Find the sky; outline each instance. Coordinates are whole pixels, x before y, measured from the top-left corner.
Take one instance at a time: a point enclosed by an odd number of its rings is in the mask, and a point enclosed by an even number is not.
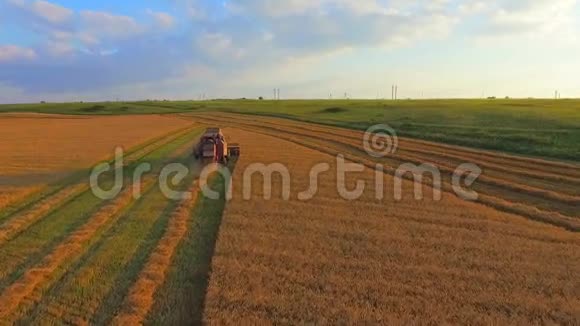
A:
[[[152,0],[130,1],[106,0],[0,0],[0,103],[51,101],[76,101],[263,97],[271,98],[278,87],[282,98],[358,98],[391,98],[391,85],[398,84],[399,98],[408,98],[553,97],[556,89],[564,97],[580,97],[580,3],[575,0],[278,0]]]

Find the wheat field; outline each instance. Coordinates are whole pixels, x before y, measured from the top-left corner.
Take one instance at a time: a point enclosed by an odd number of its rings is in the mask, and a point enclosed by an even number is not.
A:
[[[13,205],[65,177],[80,170],[85,169],[96,162],[110,158],[114,153],[115,147],[120,146],[128,149],[177,129],[187,126],[185,121],[171,117],[154,115],[133,117],[119,116],[103,117],[54,115],[24,113],[0,115],[0,209]]]
[[[362,148],[363,132],[269,117],[199,112],[167,116],[93,117],[18,115],[0,116],[0,123],[11,130],[12,141],[2,140],[3,179],[26,181],[34,190],[0,208],[0,324],[50,325],[61,324],[83,325],[282,324],[503,324],[576,325],[580,322],[580,251],[579,224],[580,171],[575,163],[517,156],[400,137],[399,150],[383,158],[370,157]],[[227,181],[213,173],[209,185],[221,195],[219,199],[206,198],[200,188],[199,175],[206,166],[190,154],[205,127],[222,126],[228,141],[241,144],[242,156],[226,165],[233,172],[231,201],[225,201]],[[118,196],[109,200],[98,199],[87,185],[88,166],[111,157],[114,144],[126,147],[124,187]],[[443,177],[441,199],[434,198],[433,177],[422,180],[423,200],[414,199],[414,184],[408,175],[402,181],[402,200],[394,198],[395,168],[401,164],[427,162],[438,167]],[[450,182],[454,166],[464,162],[477,163],[484,174],[470,187],[479,193],[479,200],[470,203],[454,195]],[[164,165],[180,162],[191,172],[173,188],[192,192],[191,198],[169,201],[160,189],[158,179]],[[288,199],[282,187],[284,179],[275,174],[271,188],[265,188],[259,175],[244,181],[245,172],[255,164],[281,163],[290,172]],[[337,154],[348,163],[363,166],[361,171],[348,174],[344,182],[349,191],[362,182],[366,187],[358,200],[346,200],[337,189]],[[152,163],[151,171],[143,176],[140,199],[132,196],[135,184],[131,174],[142,163]],[[318,175],[317,192],[304,193],[312,184],[311,167],[327,162],[329,170]],[[105,186],[114,183],[110,172],[102,177]],[[375,171],[376,164],[383,165],[383,171]],[[263,197],[271,189],[271,199]]]
[[[410,153],[443,161],[449,155],[465,155],[488,167],[489,176],[507,181],[476,186],[486,196],[481,204],[466,202],[445,191],[440,202],[431,201],[428,188],[424,200],[418,201],[407,195],[398,203],[387,193],[384,200],[377,201],[371,188],[357,201],[346,201],[337,194],[335,176],[331,172],[320,176],[318,195],[307,201],[301,201],[294,196],[288,202],[281,198],[281,178],[274,178],[272,200],[264,200],[260,179],[253,184],[251,201],[242,200],[242,171],[251,163],[282,163],[291,170],[293,194],[308,188],[310,167],[322,162],[335,166],[334,152],[351,153],[354,162],[362,159],[363,155],[346,146],[356,146],[359,133],[275,119],[212,114],[194,116],[196,121],[231,126],[226,132],[242,144],[245,153],[238,163],[234,177],[235,196],[226,208],[213,262],[204,320],[210,324],[265,323],[301,324],[305,323],[338,324],[378,323],[389,324],[577,324],[580,320],[580,284],[576,276],[580,271],[580,238],[559,220],[538,222],[528,211],[574,222],[578,217],[575,203],[555,198],[576,198],[579,172],[571,165],[515,158],[474,151],[454,151],[452,147],[408,140],[401,140],[399,161],[406,159]],[[554,192],[551,197],[534,193],[531,185],[541,187],[533,178],[545,182],[544,173],[554,177],[554,182],[541,186]],[[374,184],[375,172],[368,168],[346,181],[353,190],[355,178]],[[405,181],[404,194],[413,194],[412,182]],[[393,177],[387,173],[383,184],[393,184]],[[508,213],[512,206],[523,208]],[[557,181],[566,186],[558,189]]]

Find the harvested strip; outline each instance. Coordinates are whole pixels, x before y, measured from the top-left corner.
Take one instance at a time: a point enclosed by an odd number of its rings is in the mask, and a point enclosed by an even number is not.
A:
[[[77,184],[77,185],[66,187],[57,192],[53,195],[40,201],[28,210],[12,217],[9,221],[0,226],[0,245],[11,239],[20,232],[28,227],[52,211],[89,188],[87,184]],[[124,162],[125,166],[137,161],[145,156],[191,131],[191,127],[181,130],[176,134],[172,134],[168,136],[164,136],[161,140],[157,141],[130,155]]]
[[[519,203],[514,203],[488,193],[484,196],[480,195],[479,203],[483,204],[505,212],[513,213],[539,222],[548,223],[575,232],[580,232],[579,225],[569,217],[563,215],[559,212],[552,212],[540,209],[534,206],[533,202]],[[359,156],[347,155],[344,153],[338,152],[329,146],[321,147],[319,143],[314,143],[293,137],[289,137],[281,136],[279,130],[275,134],[267,131],[258,131],[253,124],[251,128],[245,127],[237,121],[236,128],[275,137],[281,139],[325,153],[332,155],[343,154],[348,160],[365,165],[370,168],[374,168],[376,162],[372,162]],[[394,175],[395,170],[387,165],[384,172],[388,174]],[[444,182],[442,190],[448,192],[453,192],[450,186]],[[428,178],[424,178],[424,183],[428,185],[431,180]],[[412,179],[406,175],[405,179]],[[219,121],[225,124],[228,121]],[[265,127],[261,129],[269,129]]]
[[[495,162],[486,160],[487,157],[470,156],[464,154],[458,155],[431,149],[411,148],[407,147],[402,150],[422,155],[437,156],[447,159],[452,159],[456,161],[464,162],[470,160],[476,161],[480,165],[483,167],[512,174],[517,174],[526,177],[537,178],[542,180],[546,180],[557,183],[564,182],[574,185],[580,185],[580,178],[576,178],[542,171],[533,171],[517,166],[511,167],[507,165],[495,163]]]
[[[554,207],[555,202],[574,207],[580,204],[580,197],[543,189],[524,184],[519,184],[511,180],[505,180],[483,175],[478,178],[478,183],[485,184],[509,191],[515,194],[518,198],[520,193],[530,196],[534,196],[545,201],[549,199],[550,208]],[[331,142],[335,144],[348,147],[356,151],[362,151],[358,142],[349,141],[331,135],[323,140],[312,139],[317,142],[321,141],[326,142]],[[248,121],[246,124],[264,129],[282,131],[299,137],[306,136],[313,136],[309,133],[293,131],[291,127],[276,128],[254,124],[253,121]],[[413,155],[403,155],[399,153],[392,158],[417,164],[421,164],[427,161],[435,161],[431,158],[422,159]],[[439,168],[445,172],[453,173],[453,168],[450,168],[445,162],[437,161]],[[209,120],[225,121],[213,117]],[[566,211],[576,211],[571,208]],[[238,121],[238,125],[241,123]]]
[[[417,200],[408,195],[398,202],[389,196],[379,203],[370,189],[358,201],[345,200],[336,192],[336,173],[321,173],[319,192],[309,201],[283,200],[277,190],[283,187],[284,180],[279,178],[271,183],[276,193],[270,201],[263,199],[263,182],[251,188],[252,200],[242,198],[242,176],[246,167],[256,162],[285,164],[292,173],[291,189],[305,190],[310,183],[310,167],[325,161],[335,168],[334,157],[256,132],[257,127],[248,133],[237,128],[224,130],[245,149],[234,175],[234,195],[225,212],[212,262],[211,273],[205,304],[204,324],[268,324],[280,320],[288,324],[390,324],[413,324],[420,320],[434,324],[535,324],[576,324],[580,292],[575,277],[580,269],[577,235],[548,225],[537,223],[475,203],[468,203],[443,192],[443,201]],[[363,180],[368,183],[376,179],[374,169],[367,169],[349,180]],[[412,195],[413,184],[404,181],[404,193]],[[263,151],[263,148],[284,148],[284,151]],[[385,184],[393,183],[393,177],[386,175]]]
[[[11,239],[11,238],[37,221],[62,204],[75,197],[86,190],[88,186],[84,184],[78,184],[71,187],[64,189],[53,196],[44,199],[33,206],[30,210],[17,215],[5,223],[0,226],[0,245]]]
[[[496,208],[503,211],[520,215],[542,223],[546,223],[561,227],[572,232],[580,232],[580,220],[577,218],[566,216],[557,212],[544,210],[531,206],[519,203],[510,202],[496,197],[485,195],[480,195],[478,201],[488,206]]]
[[[46,186],[45,184],[40,184],[38,185],[29,186],[25,187],[7,186],[2,186],[0,189],[0,213],[0,221],[12,207],[21,203],[34,194],[43,191]]]
[[[51,323],[80,324],[93,323],[98,324],[109,323],[123,301],[124,294],[128,292],[149,257],[164,234],[171,215],[180,202],[167,203],[167,199],[159,189],[152,189],[139,202],[123,215],[122,220],[102,235],[94,246],[71,266],[67,266],[66,275],[50,286],[50,290],[43,293],[42,301],[19,322],[25,324]],[[181,162],[193,160],[189,154],[196,133],[189,133],[187,137],[171,144],[173,148],[169,157],[179,157]],[[79,294],[78,288],[84,288],[83,294]],[[182,186],[188,187],[189,183],[183,183]],[[108,313],[103,313],[104,308]]]
[[[115,317],[112,324],[121,325],[133,325],[142,324],[154,303],[154,295],[158,288],[163,284],[173,256],[177,247],[187,232],[187,222],[192,209],[197,201],[198,195],[198,182],[195,181],[190,190],[192,194],[191,198],[182,201],[172,216],[169,223],[166,233],[151,256],[147,264],[141,273],[139,278],[133,286],[125,300],[120,314]]]
[[[556,212],[546,211],[533,206],[521,203],[513,203],[489,194],[485,195],[480,194],[478,202],[505,212],[513,213],[539,222],[548,223],[556,226],[561,227],[573,232],[580,232],[580,224],[574,219]],[[294,139],[281,137],[264,132],[263,134],[273,136],[285,140],[332,155],[338,154],[330,149],[321,149],[316,147],[316,145],[312,146],[305,142]],[[347,159],[364,165],[369,168],[374,168],[374,163],[356,156],[344,155]],[[384,172],[393,176],[395,172],[393,168],[386,166]],[[442,191],[452,192],[451,187],[446,183],[442,184]],[[428,185],[431,180],[429,178],[425,178],[423,183]],[[404,178],[413,180],[412,178],[405,175]]]
[[[146,146],[141,149],[134,152],[129,155],[126,159],[125,166],[136,161],[147,155],[157,149],[165,145],[190,132],[196,128],[193,125],[186,128],[181,129],[177,131],[161,137],[161,138]]]
[[[328,131],[312,130],[301,127],[293,126],[291,122],[287,124],[272,122],[270,118],[267,123],[284,129],[284,131],[301,136],[307,135],[316,136],[324,135],[324,140],[335,142],[349,146],[362,151],[361,142],[363,135],[353,136],[344,136]],[[419,163],[428,160],[433,160],[433,153],[444,157],[443,161],[439,160],[439,162],[446,162],[452,159],[452,163],[457,163],[455,159],[464,162],[468,160],[468,156],[464,157],[457,155],[433,151],[439,146],[434,146],[428,149],[417,149],[418,146],[406,140],[407,146],[399,145],[400,151],[391,158],[408,161],[410,156],[419,159]],[[571,178],[567,176],[562,176],[547,172],[535,171],[522,171],[521,168],[508,168],[510,165],[503,161],[500,171],[506,172],[512,175],[521,175],[529,178],[530,176],[545,181],[547,179],[552,181],[555,189],[560,189],[562,181],[570,183],[574,185],[580,185],[580,179]],[[562,200],[568,204],[578,204],[578,197],[555,194],[551,192],[543,190],[533,189],[527,186],[523,187],[538,194],[545,195],[556,200]],[[498,164],[487,163],[491,156],[481,156],[473,158],[475,162],[485,168],[486,166],[497,170]],[[493,184],[497,186],[511,186],[515,182],[511,179],[509,183],[502,182],[498,183],[494,181]],[[252,120],[243,120],[250,124],[256,123],[256,119]],[[403,155],[402,152],[413,152],[414,154]],[[516,185],[514,185],[516,191],[522,190]],[[534,166],[528,166],[528,170],[533,170]],[[259,126],[265,128],[269,128],[261,124]],[[276,128],[273,130],[280,130],[280,128]]]
[[[17,213],[30,208],[31,204],[52,195],[66,185],[76,183],[86,175],[85,169],[95,163],[108,159],[114,146],[122,146],[127,148],[127,156],[165,135],[173,134],[192,124],[168,115],[110,116],[95,116],[82,118],[57,115],[15,114],[9,117],[2,115],[0,126],[0,223]]]
[[[33,297],[35,289],[46,281],[61,264],[68,260],[72,259],[82,252],[85,243],[90,240],[98,230],[120,214],[120,212],[132,202],[133,198],[133,187],[127,187],[114,201],[100,209],[84,226],[71,235],[50,254],[43,259],[36,267],[29,270],[17,281],[5,290],[0,296],[0,318],[4,321],[12,320],[14,311],[25,300],[30,300],[35,301],[39,299]],[[154,184],[155,178],[149,177],[143,182],[145,190]]]
[[[445,154],[454,153],[467,160],[474,160],[478,162],[491,162],[506,167],[512,167],[523,168],[531,171],[549,173],[554,177],[561,177],[567,180],[572,179],[580,183],[580,166],[570,163],[545,160],[536,158],[516,156],[507,154],[476,149],[403,137],[399,137],[399,149],[421,149],[427,153],[434,152]],[[340,136],[344,141],[347,137],[360,143],[364,134],[361,131],[294,121],[285,119],[260,117],[259,119],[266,122],[271,125],[302,130],[307,132],[335,136]],[[225,117],[229,119],[234,115],[237,121],[257,122],[258,117],[248,116],[241,114],[212,114],[213,117]]]
[[[484,174],[478,178],[478,182],[487,184],[501,188],[505,188],[518,193],[524,193],[557,202],[569,205],[580,205],[580,197],[543,189],[523,184],[519,184],[509,180],[505,180],[494,177],[489,177]],[[424,158],[412,155],[398,155],[406,161],[416,164],[431,163],[435,165],[442,171],[453,174],[454,170],[454,167],[443,161],[434,159]]]

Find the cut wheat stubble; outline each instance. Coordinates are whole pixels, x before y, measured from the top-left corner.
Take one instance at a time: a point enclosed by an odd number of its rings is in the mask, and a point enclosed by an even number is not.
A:
[[[572,208],[578,201],[578,196],[567,196],[563,194],[550,192],[523,184],[518,184],[509,178],[501,181],[490,182],[489,178],[484,175],[479,178],[477,191],[481,193],[480,202],[495,208],[520,215],[534,220],[552,224],[574,231],[580,230],[579,225],[568,215],[578,213]],[[337,135],[329,134],[323,139],[319,139],[309,132],[302,131],[298,133],[296,129],[304,130],[304,128],[288,127],[297,123],[273,118],[256,118],[252,120],[243,116],[238,119],[238,115],[234,115],[237,126],[241,129],[245,129],[285,140],[332,155],[344,154],[344,145],[355,151],[353,155],[344,155],[349,159],[365,165],[370,168],[375,165],[377,161],[370,161],[363,155],[359,155],[360,147],[359,143]],[[229,119],[225,119],[226,114],[195,115],[195,120],[220,122],[225,125],[233,125],[231,115]],[[529,159],[530,169],[537,168],[543,168],[544,164],[551,164],[551,162],[544,162],[538,163],[536,159]],[[480,187],[482,180],[495,186],[495,191]],[[452,191],[450,185],[444,182],[443,187],[447,191]],[[387,167],[385,173],[394,174],[394,169]],[[276,130],[268,126],[271,121],[276,125]],[[257,119],[264,120],[265,124],[256,123]],[[328,127],[318,126],[314,128],[323,130]],[[504,157],[499,153],[497,157]],[[552,164],[559,167],[558,163]]]
[[[4,291],[0,296],[0,319],[7,321],[12,320],[14,312],[24,300],[31,301],[35,301],[40,299],[34,296],[36,290],[44,282],[49,279],[53,272],[67,260],[71,260],[82,253],[85,244],[92,239],[101,228],[115,220],[125,208],[133,202],[133,187],[126,187],[118,197],[95,213],[87,223],[68,237],[65,241],[58,246],[37,265],[25,272],[23,276]],[[148,189],[155,184],[155,178],[149,177],[143,180],[143,189]]]
[[[73,198],[79,194],[87,190],[88,186],[84,184],[78,184],[62,190],[53,196],[46,198],[35,204],[31,209],[26,211],[11,218],[11,219],[0,226],[0,245],[8,241],[20,232],[28,227],[41,218],[45,216],[61,204]]]
[[[279,162],[289,166],[294,189],[304,190],[309,184],[308,169],[315,163],[326,162],[333,166],[333,157],[317,150],[252,131],[236,129],[227,130],[245,149],[234,175],[234,198],[226,208],[214,257],[203,319],[207,324],[278,322],[293,324],[314,323],[427,323],[524,324],[542,320],[547,323],[574,324],[579,291],[574,276],[580,271],[579,240],[576,234],[548,225],[535,222],[476,203],[464,202],[445,192],[441,202],[419,201],[406,197],[399,203],[387,197],[379,204],[372,194],[366,194],[357,201],[343,201],[336,192],[334,173],[321,175],[319,192],[311,201],[281,200],[278,193],[270,200],[263,200],[260,181],[252,188],[253,200],[240,200],[242,174],[245,167],[256,162]],[[370,168],[356,176],[368,182],[375,178]],[[412,182],[404,181],[404,191],[412,193]],[[392,183],[392,176],[385,174],[385,184]],[[279,189],[281,180],[274,180],[273,189]],[[278,151],[263,151],[262,148],[284,148]]]
[[[49,186],[62,180],[68,176],[84,170],[97,161],[109,159],[115,146],[121,146],[125,148],[136,148],[136,152],[128,155],[128,159],[143,153],[168,135],[174,135],[192,125],[184,120],[168,116],[104,117],[82,117],[27,114],[2,115],[0,122],[0,176],[8,181],[0,186],[0,214],[17,211],[19,207],[25,206],[28,197],[41,194],[54,187]]]
[[[24,230],[45,216],[65,203],[89,189],[89,185],[84,183],[66,186],[52,195],[48,196],[24,211],[11,217],[8,221],[0,225],[0,245],[5,243]],[[163,137],[156,141],[130,154],[123,162],[124,166],[128,166],[163,146],[192,131],[192,127],[187,128]]]
[[[188,220],[192,210],[197,201],[199,190],[199,186],[198,181],[194,181],[190,189],[191,197],[182,200],[174,212],[171,217],[165,234],[158,244],[138,278],[125,299],[120,312],[113,320],[113,324],[118,325],[133,325],[142,324],[154,303],[154,297],[157,290],[164,282],[167,273],[171,265],[172,259],[179,244],[184,237],[188,229]]]

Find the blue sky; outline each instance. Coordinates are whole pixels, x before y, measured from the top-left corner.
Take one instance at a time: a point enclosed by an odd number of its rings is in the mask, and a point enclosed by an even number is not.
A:
[[[209,97],[244,97],[271,96],[273,88],[280,88],[284,98],[314,98],[341,97],[345,92],[354,98],[390,97],[391,84],[398,83],[400,96],[416,98],[502,96],[523,97],[550,97],[557,88],[566,97],[580,97],[580,6],[576,0],[285,0],[149,0],[137,1],[89,0],[0,0],[0,103],[18,102],[164,98],[173,99],[197,99],[202,93]]]

